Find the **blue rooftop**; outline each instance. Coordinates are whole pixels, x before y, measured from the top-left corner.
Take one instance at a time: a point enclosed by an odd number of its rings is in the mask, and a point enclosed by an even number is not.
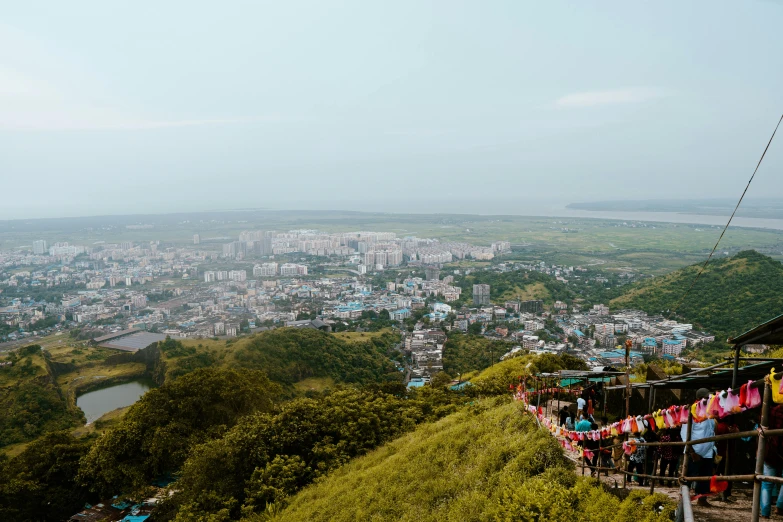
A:
[[[579,330],[574,330],[574,335],[576,335],[578,337],[584,337],[585,335],[584,333]]]
[[[407,386],[409,388],[415,388],[424,387],[425,383],[425,382],[423,378],[415,378],[410,380]]]

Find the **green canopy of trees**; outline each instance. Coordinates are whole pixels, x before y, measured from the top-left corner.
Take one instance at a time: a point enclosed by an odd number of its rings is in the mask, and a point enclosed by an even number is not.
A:
[[[151,390],[132,406],[119,424],[100,438],[83,460],[80,475],[83,481],[90,484],[92,490],[103,495],[134,491],[144,487],[156,478],[176,472],[185,461],[193,446],[221,436],[242,417],[257,411],[270,411],[281,389],[260,371],[217,368],[197,370],[159,388]]]
[[[240,367],[264,370],[272,381],[284,384],[292,384],[308,377],[331,377],[339,381],[351,383],[366,383],[381,380],[388,374],[395,375],[396,370],[386,355],[388,347],[397,337],[391,334],[362,342],[349,342],[315,329],[282,328],[263,333],[238,344],[233,353],[233,364]]]
[[[443,349],[443,360],[444,370],[452,375],[477,370],[482,370],[499,361],[502,356],[512,348],[515,344],[501,340],[491,340],[479,335],[463,334],[456,330],[452,330],[449,334]]]
[[[80,460],[88,451],[95,439],[88,437],[77,439],[65,431],[50,433],[31,443],[20,455],[13,459],[6,459],[0,453],[0,520],[16,521],[29,520],[64,520],[80,509],[88,501],[93,502],[97,500],[87,489],[77,482],[76,478]]]

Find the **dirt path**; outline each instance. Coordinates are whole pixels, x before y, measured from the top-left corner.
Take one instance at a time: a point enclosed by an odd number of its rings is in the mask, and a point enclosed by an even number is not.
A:
[[[730,498],[731,502],[726,502],[719,500],[719,496],[714,496],[709,499],[710,507],[698,506],[694,500],[692,504],[695,522],[746,522],[750,520],[752,508],[752,484],[735,483],[733,492]],[[623,490],[623,475],[619,473],[613,474],[609,472],[608,476],[600,475],[600,481],[610,489]],[[655,492],[667,495],[675,502],[679,502],[679,487],[664,487],[656,484]],[[649,486],[640,487],[629,483],[625,486],[625,491],[642,490],[649,492]],[[783,517],[777,517],[773,515],[771,520],[778,520],[783,521]],[[578,463],[576,473],[581,475],[581,467]],[[617,496],[624,497],[625,493],[618,491]],[[585,469],[585,476],[589,476],[589,469]],[[572,460],[576,461],[575,457],[568,455]]]

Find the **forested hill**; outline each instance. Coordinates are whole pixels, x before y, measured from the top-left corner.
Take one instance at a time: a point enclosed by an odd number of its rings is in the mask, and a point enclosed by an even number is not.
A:
[[[731,258],[716,259],[711,262],[677,311],[678,316],[716,335],[716,340],[723,341],[729,336],[736,335],[754,326],[783,313],[783,264],[754,250],[740,252]],[[699,263],[629,288],[620,296],[611,301],[611,309],[626,308],[638,308],[650,313],[665,314],[674,307],[690,285],[701,267]]]
[[[315,377],[328,377],[338,382],[361,383],[385,381],[387,376],[391,379],[400,380],[400,375],[387,355],[394,344],[399,341],[399,336],[389,331],[368,334],[364,337],[359,334],[351,340],[312,329],[280,328],[245,338],[224,342],[199,344],[195,346],[171,340],[160,344],[164,364],[165,380],[168,381],[202,367],[226,366],[235,368],[263,370],[273,382],[288,387],[304,379]]]

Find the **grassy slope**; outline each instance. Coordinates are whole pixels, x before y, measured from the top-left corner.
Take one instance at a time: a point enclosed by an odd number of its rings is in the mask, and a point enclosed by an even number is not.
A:
[[[307,488],[291,499],[289,507],[273,520],[294,521],[414,520],[418,521],[473,520],[666,520],[672,506],[667,503],[660,519],[652,515],[651,504],[662,501],[659,496],[640,504],[635,500],[622,503],[587,479],[577,478],[556,441],[545,431],[538,429],[532,418],[522,414],[520,403],[496,403],[486,399],[435,423],[429,424],[347,464],[319,483]]]
[[[703,327],[708,331],[716,334],[716,340],[725,340],[726,336],[738,334],[783,312],[783,264],[754,251],[743,251],[733,257],[713,260],[683,302],[678,311],[678,316]],[[693,265],[633,287],[619,297],[611,301],[612,308],[639,308],[651,313],[662,313],[673,308],[691,283],[701,265]]]

